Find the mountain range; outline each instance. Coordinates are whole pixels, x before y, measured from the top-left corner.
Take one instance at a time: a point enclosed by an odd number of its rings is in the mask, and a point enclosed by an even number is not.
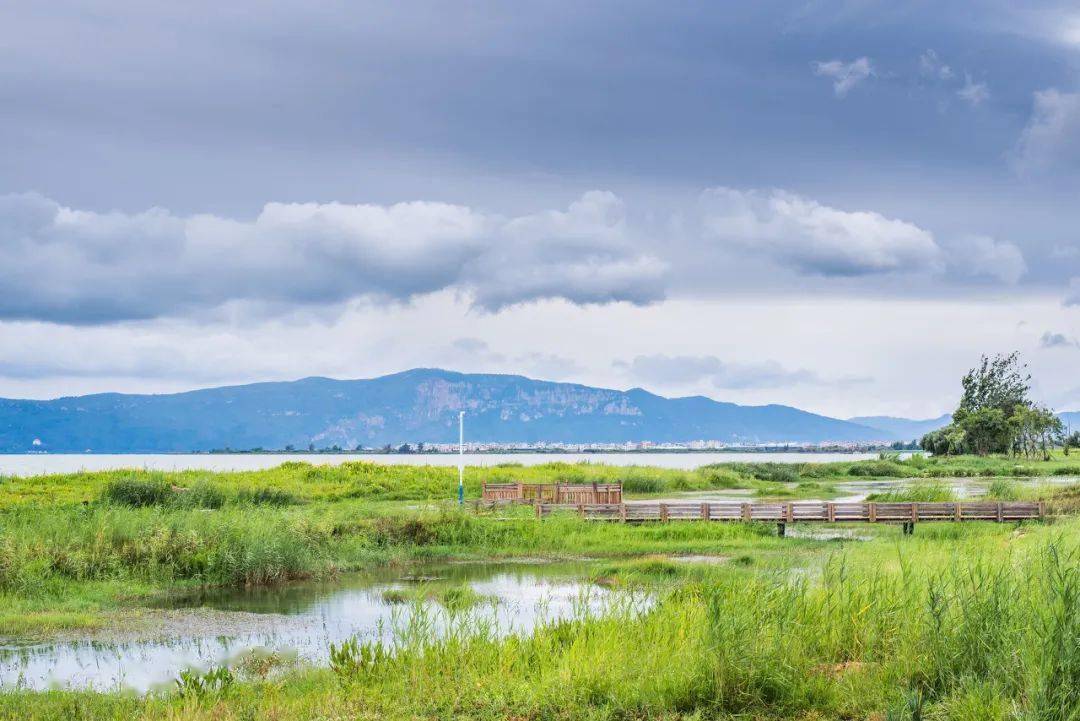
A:
[[[264,448],[380,447],[386,444],[456,442],[458,411],[466,411],[468,440],[475,442],[525,442],[609,443],[633,441],[678,442],[701,440],[753,443],[780,442],[852,442],[909,440],[948,422],[948,416],[922,421],[886,417],[832,418],[781,405],[745,406],[699,397],[664,398],[639,388],[624,391],[536,380],[517,375],[467,374],[436,369],[416,369],[371,379],[343,380],[315,377],[288,382],[268,382],[155,395],[108,393],[44,400],[0,399],[0,452],[174,452]]]

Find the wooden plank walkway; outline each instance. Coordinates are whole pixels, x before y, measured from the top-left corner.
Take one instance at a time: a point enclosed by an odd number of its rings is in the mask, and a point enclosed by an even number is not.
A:
[[[770,522],[781,524],[803,522],[848,523],[852,522],[913,524],[917,522],[944,521],[982,521],[1005,522],[1040,519],[1045,516],[1044,503],[1037,502],[967,501],[962,502],[892,503],[799,502],[779,503],[671,502],[636,502],[616,504],[535,504],[537,518],[542,518],[556,512],[574,512],[586,519],[635,523],[683,521]]]

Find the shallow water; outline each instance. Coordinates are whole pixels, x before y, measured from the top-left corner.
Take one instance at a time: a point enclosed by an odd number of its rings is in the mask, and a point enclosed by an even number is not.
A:
[[[915,479],[887,479],[847,482],[836,486],[842,495],[833,502],[862,502],[871,494],[903,489],[907,488],[916,483],[926,483],[939,484],[950,489],[956,498],[960,500],[977,499],[985,495],[994,479],[982,477],[972,478],[959,478]],[[1073,476],[1047,476],[1011,479],[1022,487],[1035,487],[1043,485],[1069,485],[1080,482],[1080,478]]]
[[[404,634],[440,635],[464,623],[488,628],[494,634],[526,633],[542,622],[603,612],[619,602],[610,591],[581,580],[588,568],[585,564],[498,563],[428,566],[405,575],[388,571],[376,574],[350,575],[333,584],[305,583],[274,589],[220,592],[164,601],[161,607],[212,609],[221,613],[193,614],[184,626],[132,638],[123,630],[57,643],[0,646],[0,686],[19,686],[36,689],[55,687],[108,689],[129,688],[141,692],[170,685],[181,670],[222,665],[253,649],[275,650],[305,663],[326,664],[330,645],[356,636],[361,640],[378,640],[390,645]],[[431,600],[414,605],[388,602],[382,595],[388,590],[422,586],[426,591],[465,584],[489,599],[453,615]]]
[[[271,468],[288,461],[335,465],[357,460],[390,465],[419,465],[456,466],[460,460],[456,454],[266,454],[0,454],[0,475],[19,476],[132,468],[164,471],[187,470],[236,471]],[[518,463],[526,466],[557,462],[577,463],[582,462],[626,466],[649,466],[687,470],[714,463],[755,462],[771,462],[786,463],[851,461],[878,458],[878,453],[691,452],[674,453],[464,453],[464,461],[467,466],[488,467],[505,463]]]

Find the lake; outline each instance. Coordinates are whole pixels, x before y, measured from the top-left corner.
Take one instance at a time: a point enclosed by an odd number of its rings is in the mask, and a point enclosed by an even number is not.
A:
[[[456,466],[459,460],[456,454],[269,454],[50,454],[0,455],[0,475],[21,476],[130,468],[167,471],[182,470],[237,471],[271,468],[288,461],[335,465],[351,461],[366,461],[383,464]],[[819,463],[877,458],[878,453],[713,452],[664,453],[465,453],[465,465],[483,467],[506,463],[533,465],[556,462],[578,463],[583,462],[623,466],[634,465],[690,470],[707,464],[740,462]]]

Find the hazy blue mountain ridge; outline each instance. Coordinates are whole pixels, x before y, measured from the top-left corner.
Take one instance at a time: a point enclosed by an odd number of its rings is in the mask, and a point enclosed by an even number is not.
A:
[[[927,433],[945,426],[951,422],[952,418],[951,414],[945,414],[936,418],[919,420],[888,416],[863,416],[848,418],[849,422],[877,429],[885,433],[885,437],[901,440],[917,440]]]
[[[159,395],[109,393],[47,400],[0,399],[0,451],[99,452],[176,452],[220,449],[281,448],[381,446],[385,444],[451,442],[457,439],[457,414],[467,412],[467,437],[474,442],[597,442],[718,440],[736,442],[804,442],[888,440],[881,430],[780,405],[745,406],[699,397],[665,398],[637,388],[625,391],[535,380],[516,375],[466,374],[435,369],[417,369],[372,379],[342,380],[314,377],[288,382],[268,382]]]

